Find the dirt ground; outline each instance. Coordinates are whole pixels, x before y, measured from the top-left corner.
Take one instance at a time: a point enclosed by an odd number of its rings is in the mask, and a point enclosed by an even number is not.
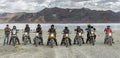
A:
[[[0,34],[1,32],[0,37],[0,58],[120,58],[120,38],[119,40],[120,36],[119,30],[114,31],[113,36],[115,42],[116,43],[112,45],[114,46],[111,46],[103,44],[104,39],[105,35],[104,37],[104,33],[103,31],[99,32],[101,31],[96,31],[97,37],[96,41],[95,46],[93,46],[89,44],[84,44],[81,46],[73,45],[66,48],[65,46],[56,46],[53,48],[48,47],[50,46],[46,46],[47,39],[48,35],[46,31],[43,32],[44,46],[40,46],[36,47],[31,44],[25,45],[17,45],[16,47],[10,46],[12,45],[7,45],[3,46],[4,34],[3,30],[0,30]],[[61,31],[57,31],[58,35],[57,33],[57,40],[60,45],[60,43],[62,38],[62,34]],[[21,31],[20,30],[18,35],[21,43],[23,42],[21,40],[23,32]],[[75,32],[72,32],[70,35],[70,37],[72,41],[73,44],[73,39],[75,35]],[[32,33],[35,31],[31,32],[31,40],[33,40],[35,33]],[[86,31],[83,36],[84,38],[85,41],[86,39]]]

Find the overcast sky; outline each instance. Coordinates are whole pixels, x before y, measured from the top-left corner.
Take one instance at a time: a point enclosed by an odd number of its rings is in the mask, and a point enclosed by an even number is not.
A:
[[[115,12],[116,12],[120,11],[120,0],[0,0],[0,13],[7,12],[36,12],[41,10],[47,7],[52,8],[50,7],[54,7],[69,8],[83,8],[81,7],[89,8],[93,10],[111,10]]]

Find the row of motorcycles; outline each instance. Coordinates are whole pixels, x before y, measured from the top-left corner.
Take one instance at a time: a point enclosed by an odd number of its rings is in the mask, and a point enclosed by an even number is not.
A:
[[[38,33],[36,33],[35,36],[34,40],[32,41],[34,41],[34,45],[37,47],[38,46],[43,44],[41,43],[43,43],[41,39],[42,37],[43,36]],[[83,41],[82,37],[83,39],[82,32],[80,32],[76,34],[75,39],[75,44],[79,45],[80,47],[83,43]],[[104,44],[107,44],[112,45],[113,40],[112,35],[112,33],[109,33],[108,35],[107,33],[104,41]],[[49,45],[52,49],[55,45],[55,41],[54,40],[56,37],[54,33],[50,33],[49,36],[51,40],[49,41]],[[95,45],[95,37],[94,39],[95,32],[94,31],[90,31],[89,38],[88,42],[93,45]],[[30,38],[28,33],[26,32],[25,31],[23,36],[24,38],[23,43],[24,45],[28,44],[29,40],[29,38]],[[65,33],[67,34],[63,34],[65,35],[64,38],[65,36],[64,44],[66,47],[70,46],[69,39],[69,37],[70,39],[69,34]],[[14,47],[17,43],[17,38],[16,40],[17,36],[16,34],[15,36],[16,31],[13,31],[12,40],[12,44]]]

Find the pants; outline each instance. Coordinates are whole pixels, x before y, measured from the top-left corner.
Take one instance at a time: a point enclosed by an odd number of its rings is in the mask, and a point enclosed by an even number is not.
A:
[[[49,38],[48,37],[47,45],[49,45],[51,39]],[[56,46],[57,44],[57,39],[54,39]]]
[[[8,45],[9,39],[9,34],[5,34],[4,42],[4,46],[6,42]]]
[[[20,42],[17,36],[16,39],[18,42],[19,45],[20,43]],[[10,45],[11,43],[11,42],[13,38],[12,36],[9,43]]]
[[[87,33],[87,38],[86,42],[87,44],[90,39],[89,33],[88,35]],[[94,35],[94,39],[96,39],[96,35]]]
[[[30,45],[31,43],[31,39],[29,35],[28,38]],[[23,34],[22,40],[24,41],[24,36]]]
[[[61,45],[65,44],[65,39],[67,38],[63,38],[61,42]],[[69,41],[70,46],[71,44],[71,39],[69,38],[68,37]]]
[[[74,39],[74,45],[77,39],[78,39],[76,35]],[[81,40],[82,39],[83,44],[84,44],[84,40],[82,36]]]

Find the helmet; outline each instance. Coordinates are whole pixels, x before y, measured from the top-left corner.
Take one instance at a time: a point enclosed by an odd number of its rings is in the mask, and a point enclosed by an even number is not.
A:
[[[91,27],[90,23],[88,26],[89,27]]]
[[[65,27],[65,29],[68,29],[68,27]]]
[[[93,28],[93,26],[90,27]]]
[[[41,26],[39,23],[37,26]]]
[[[111,27],[109,25],[106,27]]]
[[[107,27],[108,28],[110,28],[109,24]]]
[[[27,27],[30,25],[26,24]]]
[[[51,28],[54,28],[54,25],[52,23]]]
[[[5,26],[10,26],[8,24]]]
[[[16,29],[16,26],[14,24],[13,28]]]
[[[80,28],[80,26],[77,26],[77,28]]]
[[[54,26],[53,23],[51,26],[55,27]]]

